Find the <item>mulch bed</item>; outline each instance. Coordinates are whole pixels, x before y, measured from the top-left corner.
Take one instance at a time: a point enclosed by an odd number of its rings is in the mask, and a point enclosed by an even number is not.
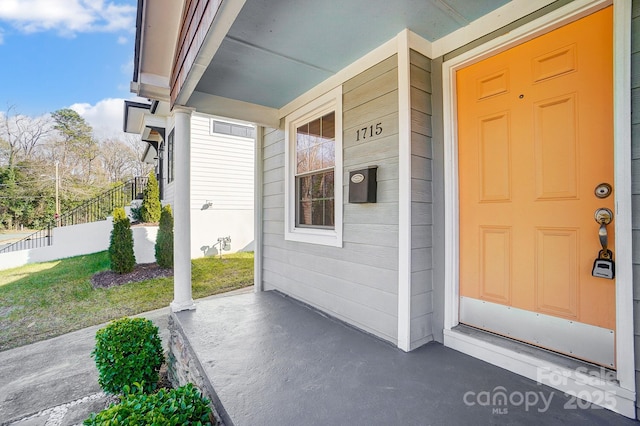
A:
[[[154,278],[167,277],[173,276],[173,269],[167,269],[161,268],[155,263],[150,263],[146,264],[139,264],[135,266],[133,271],[129,273],[121,274],[111,271],[104,271],[94,274],[91,280],[93,288],[101,288],[103,289],[134,282],[138,282]]]

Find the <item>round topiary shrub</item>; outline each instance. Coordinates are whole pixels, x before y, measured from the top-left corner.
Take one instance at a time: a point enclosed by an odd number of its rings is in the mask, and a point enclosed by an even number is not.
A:
[[[110,243],[108,251],[110,260],[111,270],[120,274],[127,273],[133,271],[136,262],[135,259],[133,237],[132,231],[130,225],[130,221],[123,208],[115,208],[113,214],[113,227],[110,238]]]
[[[187,425],[212,425],[212,415],[209,402],[190,382],[185,386],[167,391],[161,390],[157,393],[148,395],[139,387],[121,397],[121,402],[106,409],[97,414],[93,413],[83,424],[87,426],[101,426],[116,425],[128,426],[151,425],[174,425],[178,426]]]
[[[157,327],[149,320],[142,318],[123,318],[112,322],[96,332],[96,346],[92,352],[99,374],[99,384],[106,393],[117,394],[123,393],[126,386],[130,387],[135,383],[141,383],[146,392],[155,390],[159,377],[158,372],[164,360],[163,351]]]
[[[158,265],[162,268],[173,268],[173,246],[174,240],[172,211],[170,205],[167,205],[163,207],[161,214],[158,233],[156,238],[155,249],[155,258]]]

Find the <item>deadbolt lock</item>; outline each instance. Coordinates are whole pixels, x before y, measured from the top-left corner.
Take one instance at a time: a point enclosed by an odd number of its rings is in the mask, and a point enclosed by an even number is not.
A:
[[[612,187],[610,184],[606,183],[602,183],[598,184],[594,191],[595,196],[598,198],[602,199],[606,198],[611,195],[612,191]]]

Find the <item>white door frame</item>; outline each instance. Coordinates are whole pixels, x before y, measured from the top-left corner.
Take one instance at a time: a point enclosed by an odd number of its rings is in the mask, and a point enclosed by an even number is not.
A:
[[[576,0],[544,16],[443,63],[443,96],[445,183],[445,281],[444,344],[564,391],[569,392],[635,419],[635,381],[633,315],[631,199],[631,160],[630,67],[631,49],[630,44],[631,0]],[[616,348],[617,382],[603,380],[590,388],[589,392],[583,392],[585,379],[580,373],[517,353],[495,347],[479,339],[468,337],[451,329],[458,325],[459,311],[459,229],[458,154],[455,71],[488,57],[585,16],[614,3],[614,170],[616,214],[615,218],[616,288]],[[550,378],[549,370],[560,375],[560,379]]]

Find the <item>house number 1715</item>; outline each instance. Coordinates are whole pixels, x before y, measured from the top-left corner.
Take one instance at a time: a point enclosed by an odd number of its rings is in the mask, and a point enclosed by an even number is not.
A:
[[[356,131],[356,141],[364,140],[368,137],[370,138],[374,136],[378,136],[382,134],[383,130],[381,122],[374,125],[373,124],[367,127],[364,127]]]

